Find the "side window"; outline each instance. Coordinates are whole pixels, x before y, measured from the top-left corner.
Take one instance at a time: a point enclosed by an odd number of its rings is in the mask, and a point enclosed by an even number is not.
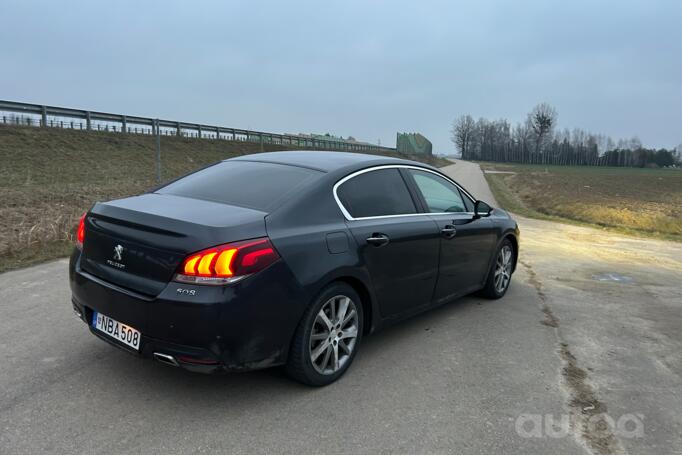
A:
[[[412,175],[428,206],[429,212],[434,213],[457,212],[468,212],[467,208],[460,193],[458,188],[450,182],[435,174],[429,172],[410,169],[409,171]]]
[[[365,217],[407,214],[417,213],[416,207],[400,174],[398,169],[381,169],[364,173],[350,179],[337,188],[337,195],[343,205],[353,218]]]

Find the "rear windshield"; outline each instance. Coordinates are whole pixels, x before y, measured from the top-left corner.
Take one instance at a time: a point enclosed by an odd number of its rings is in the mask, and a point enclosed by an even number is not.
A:
[[[173,195],[222,203],[267,211],[276,206],[297,190],[310,183],[323,173],[305,168],[279,164],[243,161],[225,161],[189,175],[158,189],[156,193]]]

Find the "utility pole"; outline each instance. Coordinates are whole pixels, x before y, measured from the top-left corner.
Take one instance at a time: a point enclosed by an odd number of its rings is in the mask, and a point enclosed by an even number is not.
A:
[[[154,123],[156,135],[156,171],[157,183],[160,184],[161,182],[161,153],[160,136],[159,119],[156,119]]]

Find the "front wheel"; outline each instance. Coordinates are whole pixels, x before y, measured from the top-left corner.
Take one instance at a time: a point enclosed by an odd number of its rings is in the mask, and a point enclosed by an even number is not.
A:
[[[344,283],[334,283],[323,290],[303,315],[293,339],[286,368],[288,374],[297,381],[314,386],[323,386],[331,383],[343,375],[350,365],[359,347],[362,335],[363,323],[362,305],[359,296],[352,287]]]
[[[508,289],[510,282],[515,260],[514,247],[510,240],[505,239],[500,246],[496,254],[495,261],[489,274],[485,286],[481,291],[482,296],[493,299],[498,299],[504,296]]]

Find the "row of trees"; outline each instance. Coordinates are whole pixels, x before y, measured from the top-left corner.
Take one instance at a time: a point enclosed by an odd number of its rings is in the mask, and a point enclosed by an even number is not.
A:
[[[469,115],[463,115],[454,121],[452,131],[452,140],[464,159],[476,160],[541,164],[644,167],[651,166],[669,166],[675,164],[680,155],[673,150],[662,149],[658,150],[644,148],[638,138],[614,142],[610,137],[590,133],[580,129],[568,130],[557,130],[556,125],[558,116],[556,110],[546,102],[536,106],[528,115],[525,121],[512,126],[507,120],[489,120],[482,118],[476,121]]]

